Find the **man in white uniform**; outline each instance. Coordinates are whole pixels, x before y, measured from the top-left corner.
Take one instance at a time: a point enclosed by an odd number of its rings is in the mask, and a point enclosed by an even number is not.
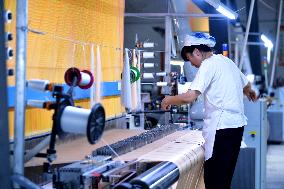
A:
[[[222,55],[214,55],[211,48],[215,46],[215,38],[207,34],[198,32],[186,37],[184,46],[181,52],[182,58],[186,61],[190,61],[192,65],[199,69],[187,93],[174,96],[168,96],[163,99],[162,104],[162,109],[169,109],[171,105],[178,105],[192,103],[200,94],[204,94],[205,102],[205,115],[203,131],[203,136],[205,140],[205,153],[204,176],[205,185],[206,189],[230,189],[231,182],[240,148],[244,127],[247,123],[247,119],[244,113],[243,96],[246,95],[249,100],[256,100],[256,93],[252,90],[248,81],[244,75],[238,68],[233,61]]]

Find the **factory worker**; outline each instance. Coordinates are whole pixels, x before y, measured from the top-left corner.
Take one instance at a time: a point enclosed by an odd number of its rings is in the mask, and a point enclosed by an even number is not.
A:
[[[172,105],[178,105],[191,103],[202,93],[205,99],[205,116],[203,130],[203,136],[205,140],[204,146],[205,150],[204,179],[206,189],[230,189],[231,182],[235,167],[240,148],[244,127],[247,123],[247,119],[244,113],[244,107],[243,100],[244,94],[249,100],[256,101],[256,93],[251,89],[250,84],[243,73],[239,70],[235,63],[228,58],[220,54],[213,54],[212,49],[216,43],[215,38],[205,33],[198,32],[186,37],[184,47],[182,48],[181,55],[184,61],[190,61],[191,64],[199,69],[187,93],[174,96],[168,96],[163,99],[162,104],[162,108],[166,110]]]

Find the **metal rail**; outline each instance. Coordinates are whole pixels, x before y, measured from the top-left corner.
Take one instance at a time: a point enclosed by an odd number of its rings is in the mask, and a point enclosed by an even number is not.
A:
[[[1,188],[9,189],[11,188],[10,177],[10,172],[9,149],[9,139],[8,110],[7,83],[7,77],[6,60],[5,37],[5,30],[4,9],[4,1],[1,1],[0,6],[0,40],[0,94],[1,98],[0,99],[0,142],[1,149],[0,152],[0,178]]]
[[[275,74],[275,69],[277,60],[277,56],[279,45],[279,39],[281,24],[282,13],[283,9],[282,10],[283,6],[283,0],[280,0],[279,12],[278,19],[277,29],[276,38],[274,53],[273,58],[273,62],[272,66],[271,77],[269,87],[272,88]]]
[[[27,30],[28,0],[17,0],[17,14],[16,33],[17,31],[16,38],[16,80],[15,78],[16,84],[15,107],[14,129],[15,133],[14,140],[14,173],[24,175],[24,153],[25,145],[24,147],[25,127],[25,107],[26,99],[25,95],[26,83],[26,58],[27,40],[27,36],[28,28]]]

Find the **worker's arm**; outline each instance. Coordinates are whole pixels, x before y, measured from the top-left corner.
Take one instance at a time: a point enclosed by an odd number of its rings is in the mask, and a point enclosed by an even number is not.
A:
[[[178,105],[187,104],[193,102],[201,93],[199,91],[195,90],[188,90],[188,92],[174,96],[167,96],[163,99],[161,104],[162,108],[162,109],[167,110],[169,109],[171,105]]]
[[[249,100],[249,101],[253,100],[251,101],[256,101],[257,100],[257,96],[254,90],[252,90],[251,85],[248,81],[248,83],[243,89],[244,96],[245,94]]]

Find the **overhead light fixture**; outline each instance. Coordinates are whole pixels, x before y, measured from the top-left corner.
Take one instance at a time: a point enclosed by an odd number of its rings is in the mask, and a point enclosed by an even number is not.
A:
[[[272,40],[270,40],[263,34],[261,34],[261,39],[264,43],[264,45],[267,49],[267,62],[270,63],[271,57],[271,52],[273,47],[273,43],[270,41]]]
[[[212,6],[219,12],[230,19],[236,19],[238,16],[238,14],[229,8],[221,2],[219,1],[221,0],[205,0],[206,2]]]
[[[271,49],[273,48],[273,43],[270,41],[272,40],[270,40],[263,34],[261,34],[261,39],[264,43],[264,46]]]
[[[236,19],[237,17],[236,13],[232,11],[226,7],[222,5],[219,5],[216,9],[216,10],[230,19]]]

